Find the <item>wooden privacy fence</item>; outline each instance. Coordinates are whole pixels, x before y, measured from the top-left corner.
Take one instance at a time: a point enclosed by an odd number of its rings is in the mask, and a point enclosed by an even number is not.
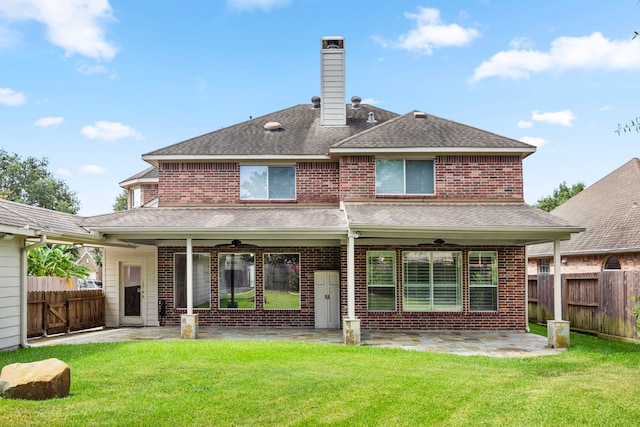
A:
[[[105,298],[102,290],[71,290],[69,291],[35,291],[27,293],[27,333],[28,337],[43,336],[105,326]]]
[[[571,329],[579,331],[603,334],[628,338],[638,338],[635,318],[630,313],[633,306],[640,303],[632,301],[632,296],[640,296],[640,271],[605,271],[600,273],[582,274],[566,274],[561,275],[562,313],[563,320],[569,320]],[[528,289],[529,322],[542,323],[554,318],[554,300],[553,291],[554,275],[529,276]]]

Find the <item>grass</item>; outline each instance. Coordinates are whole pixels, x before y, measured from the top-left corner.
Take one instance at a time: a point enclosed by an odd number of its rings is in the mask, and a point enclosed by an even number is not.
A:
[[[265,309],[300,309],[300,293],[293,293],[278,291],[264,291],[265,305]]]
[[[571,349],[561,355],[518,359],[461,356],[381,348],[283,342],[191,341],[138,342],[40,347],[0,353],[0,365],[56,357],[70,364],[72,377],[70,397],[43,401],[0,400],[0,425],[90,425],[157,426],[220,425],[337,426],[495,425],[502,426],[525,425],[637,425],[640,417],[639,382],[640,348],[637,344],[599,339],[591,336],[571,334]],[[544,333],[544,329],[534,326],[535,333]]]

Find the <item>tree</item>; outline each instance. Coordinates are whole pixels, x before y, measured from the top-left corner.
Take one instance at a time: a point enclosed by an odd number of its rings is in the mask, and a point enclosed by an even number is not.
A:
[[[33,249],[28,253],[27,268],[27,274],[31,276],[48,276],[68,278],[72,277],[85,278],[89,275],[90,269],[86,266],[80,265],[76,263],[76,256],[74,255],[72,246],[54,244],[50,246],[44,245]]]
[[[114,212],[127,210],[128,208],[128,192],[125,188],[116,198],[114,203],[112,207],[113,207]]]
[[[13,201],[73,214],[77,213],[80,207],[80,202],[75,192],[69,190],[68,186],[64,181],[57,179],[47,169],[49,163],[47,158],[40,159],[30,156],[24,159],[20,158],[17,154],[11,154],[0,147],[0,197]]]
[[[567,186],[566,181],[563,181],[558,188],[554,189],[553,195],[542,198],[537,201],[535,205],[538,208],[548,212],[560,205],[585,189],[585,184],[581,182],[577,182],[570,187]]]

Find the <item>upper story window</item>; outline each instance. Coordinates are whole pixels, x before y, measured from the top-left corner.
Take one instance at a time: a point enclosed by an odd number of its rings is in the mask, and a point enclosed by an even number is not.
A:
[[[434,160],[384,159],[376,159],[376,194],[400,195],[423,194],[434,194]]]
[[[240,198],[244,200],[288,200],[295,199],[296,195],[295,188],[295,167],[291,166],[278,167],[270,166],[240,166]]]

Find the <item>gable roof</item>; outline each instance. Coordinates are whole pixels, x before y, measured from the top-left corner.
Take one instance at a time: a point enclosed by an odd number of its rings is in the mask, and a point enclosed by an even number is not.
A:
[[[144,154],[142,159],[156,165],[161,160],[199,160],[229,158],[291,157],[300,158],[308,157],[317,158],[328,158],[330,146],[354,134],[359,133],[375,125],[367,122],[369,112],[373,113],[379,124],[396,117],[397,114],[372,106],[362,104],[357,110],[347,105],[347,126],[322,126],[320,122],[320,109],[308,104],[302,104],[249,120]],[[270,131],[265,129],[266,123],[280,123],[281,129]]]
[[[71,214],[4,200],[0,199],[0,232],[32,237],[43,235],[54,238],[58,237],[80,242],[97,241],[100,237],[82,226],[83,217],[78,216]]]
[[[431,115],[415,111],[401,115],[362,103],[358,109],[346,104],[347,126],[321,126],[320,108],[315,108],[310,104],[300,104],[181,142],[144,154],[142,158],[156,167],[160,161],[196,161],[218,159],[281,159],[328,158],[334,153],[390,151],[397,152],[457,152],[516,153],[526,156],[536,151],[534,146],[489,132]],[[266,123],[279,123],[281,128],[271,131],[265,129]],[[136,175],[126,181],[140,178]]]
[[[130,186],[136,184],[157,183],[159,176],[159,171],[154,165],[126,179],[119,183],[120,187],[125,187]]]
[[[466,151],[513,152],[521,152],[527,155],[535,152],[535,147],[525,143],[453,121],[445,119],[414,110],[409,113],[397,117],[384,123],[354,135],[332,146],[332,152],[349,152],[355,149],[361,149],[368,152],[374,152],[380,149],[418,149],[422,152],[462,152]]]
[[[634,158],[551,211],[552,214],[586,227],[586,231],[581,234],[573,235],[570,240],[561,242],[560,248],[563,255],[576,254],[618,252],[635,252],[640,250],[640,162],[639,158]],[[542,244],[529,247],[528,252],[530,257],[552,255],[553,251],[551,244]]]

